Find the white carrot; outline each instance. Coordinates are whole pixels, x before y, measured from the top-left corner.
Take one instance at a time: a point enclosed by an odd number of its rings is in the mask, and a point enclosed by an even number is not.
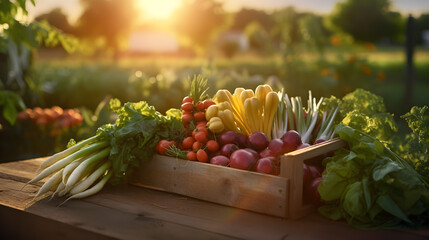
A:
[[[106,161],[106,162],[90,175],[87,178],[80,182],[71,189],[69,193],[72,195],[74,195],[84,191],[89,187],[101,176],[108,170],[109,170],[111,165],[110,161]]]
[[[109,143],[105,141],[100,142],[94,143],[66,157],[45,169],[38,175],[28,182],[25,185],[39,181],[43,179],[53,173],[59,170],[75,160],[79,158],[87,155],[107,146]]]
[[[99,137],[100,136],[93,136],[76,144],[73,146],[61,152],[55,154],[49,158],[47,159],[40,165],[38,170],[36,171],[38,172],[50,166],[60,160],[75,152],[79,151],[80,149],[86,145],[96,141]]]
[[[90,188],[84,191],[73,195],[68,198],[62,203],[58,206],[64,205],[63,204],[72,199],[78,199],[88,197],[93,195],[97,193],[102,190],[102,189],[106,183],[110,178],[112,176],[112,172],[110,170],[97,184]]]
[[[36,198],[49,191],[53,188],[55,187],[56,188],[61,181],[62,174],[63,170],[62,169],[56,173],[48,180],[43,184],[39,190],[34,198]]]
[[[101,160],[109,155],[110,151],[110,147],[108,147],[95,154],[91,156],[86,159],[76,167],[70,175],[66,183],[66,184],[69,188],[73,186],[81,179],[83,178],[88,169],[89,169],[96,164]]]

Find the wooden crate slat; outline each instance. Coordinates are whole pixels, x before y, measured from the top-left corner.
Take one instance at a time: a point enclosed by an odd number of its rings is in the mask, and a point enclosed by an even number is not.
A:
[[[285,217],[288,204],[289,180],[281,177],[224,167],[210,164],[206,164],[173,158],[159,155],[156,155],[152,160],[145,163],[133,176],[130,180],[131,184],[162,190],[188,196],[221,204],[276,216]]]

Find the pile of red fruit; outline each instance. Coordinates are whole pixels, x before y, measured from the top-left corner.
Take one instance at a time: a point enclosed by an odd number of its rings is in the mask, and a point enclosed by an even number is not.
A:
[[[175,148],[186,154],[185,158],[192,161],[208,162],[209,156],[219,150],[219,145],[214,136],[207,128],[207,122],[205,116],[205,110],[210,106],[215,104],[215,102],[211,100],[198,101],[197,103],[194,103],[194,99],[188,96],[183,99],[181,107],[182,113],[182,121],[186,130],[184,134],[185,136],[180,144],[174,141],[163,140],[159,141],[155,148],[155,151],[163,155],[168,155],[168,151]]]

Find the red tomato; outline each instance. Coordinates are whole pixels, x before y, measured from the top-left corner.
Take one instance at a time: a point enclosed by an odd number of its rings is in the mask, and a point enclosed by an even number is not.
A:
[[[206,120],[205,119],[205,113],[203,112],[195,112],[193,116],[197,122],[200,121]]]
[[[159,153],[163,155],[165,155],[168,148],[169,150],[170,146],[170,141],[166,140],[161,140],[160,142],[159,149]]]
[[[190,151],[190,152],[187,153],[187,159],[191,161],[195,161],[197,158],[197,156],[195,152]]]
[[[195,140],[199,142],[204,143],[208,141],[208,136],[206,132],[200,131],[196,133],[195,136]]]
[[[182,104],[181,107],[181,108],[183,111],[192,112],[194,106],[193,105],[191,102],[186,102]]]
[[[209,106],[217,104],[213,101],[211,100],[205,100],[203,101],[204,107],[204,109],[207,109]]]
[[[201,132],[207,133],[205,134],[208,135],[208,131],[207,128],[203,127],[199,127],[195,128],[192,132],[192,136],[195,138],[196,133]]]
[[[204,103],[200,101],[196,103],[195,107],[199,110],[201,111],[205,109]]]
[[[182,100],[182,104],[188,102],[193,103],[194,99],[191,97],[187,96],[183,98],[185,99]]]
[[[202,148],[203,146],[203,144],[201,142],[195,141],[192,146],[192,150],[196,151],[197,150]]]
[[[200,162],[204,162],[204,163],[208,161],[208,157],[207,152],[202,149],[198,150],[196,154],[197,156],[197,160]]]
[[[192,137],[186,137],[182,142],[182,146],[184,149],[188,149],[192,148],[193,143],[194,145],[195,139]]]
[[[219,150],[219,144],[214,140],[209,140],[206,145],[208,150],[211,152],[215,152],[215,151]]]
[[[197,128],[206,128],[207,124],[207,121],[203,120],[204,121],[198,121],[196,127]]]
[[[160,144],[162,140],[158,141],[158,142],[155,147],[154,150],[155,152],[159,153],[159,150]]]
[[[188,123],[193,119],[193,115],[189,113],[190,114],[186,114],[182,115],[182,122],[184,123]]]

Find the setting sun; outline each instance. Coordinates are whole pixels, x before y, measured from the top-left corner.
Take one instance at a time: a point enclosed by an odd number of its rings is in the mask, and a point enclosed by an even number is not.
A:
[[[138,7],[142,10],[143,14],[143,18],[148,19],[152,19],[161,20],[169,18],[172,12],[180,5],[181,1],[179,0],[155,0],[157,1],[151,0],[138,0],[137,3]]]

